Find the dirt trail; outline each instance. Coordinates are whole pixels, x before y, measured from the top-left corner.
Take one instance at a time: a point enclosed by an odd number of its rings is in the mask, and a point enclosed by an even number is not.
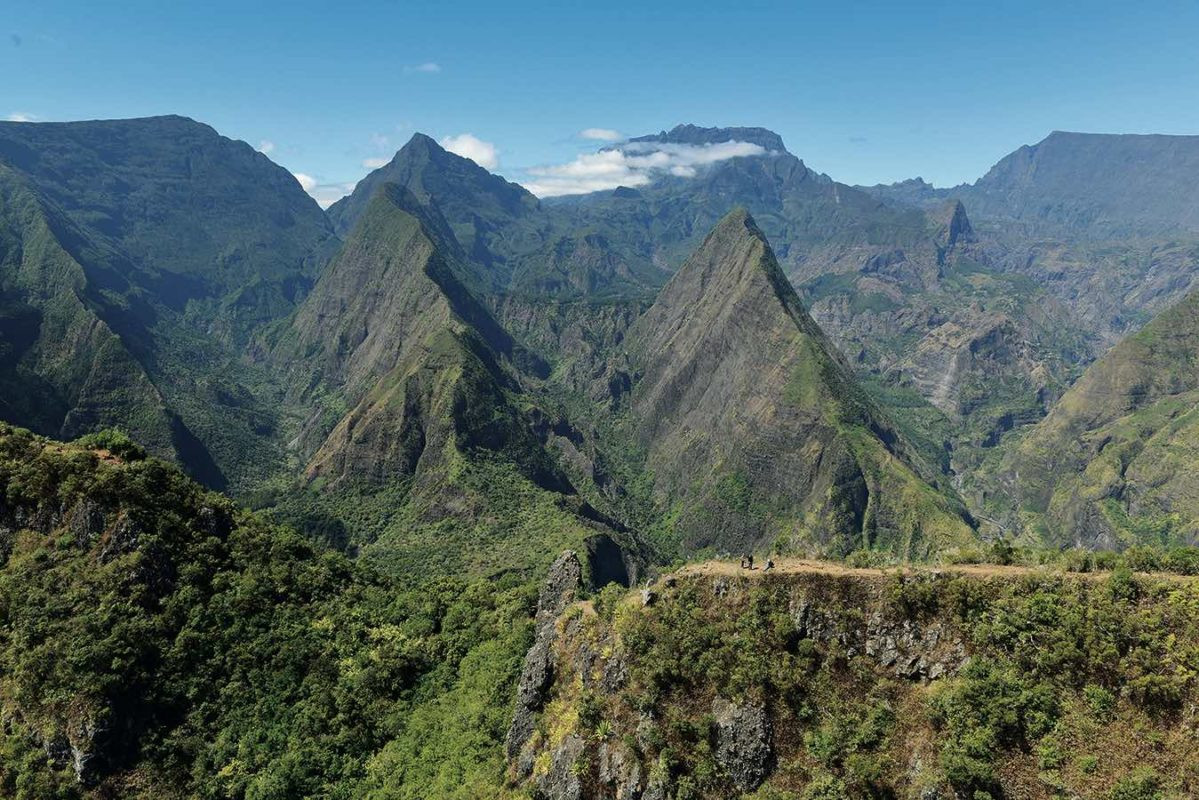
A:
[[[778,558],[772,571],[765,571],[763,562],[756,561],[753,571],[740,567],[737,562],[717,560],[685,565],[673,573],[677,576],[714,575],[760,577],[770,574],[818,574],[840,576],[879,577],[897,574],[911,574],[935,572],[981,577],[1014,577],[1039,574],[1061,574],[1089,580],[1105,579],[1110,573],[1105,571],[1082,573],[1069,573],[1047,567],[1009,566],[989,564],[931,565],[900,566],[883,568],[856,568],[840,563],[791,558]],[[1139,573],[1147,576],[1187,582],[1199,580],[1199,576],[1184,576],[1168,573]]]

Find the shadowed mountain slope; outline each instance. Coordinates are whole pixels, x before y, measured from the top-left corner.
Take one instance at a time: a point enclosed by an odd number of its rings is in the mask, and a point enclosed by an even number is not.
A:
[[[223,138],[210,128],[179,116],[72,123],[0,123],[0,168],[7,191],[21,194],[6,206],[5,260],[24,265],[1,276],[9,302],[34,309],[47,324],[36,330],[45,347],[29,349],[29,327],[17,326],[0,332],[25,381],[38,400],[21,409],[10,400],[4,412],[8,420],[48,434],[69,436],[114,425],[134,433],[159,456],[172,457],[208,486],[241,490],[283,467],[277,404],[270,375],[244,362],[242,348],[259,326],[290,313],[307,291],[336,240],[326,217],[290,174],[244,143]],[[83,308],[68,330],[63,319]]]
[[[1199,541],[1199,448],[1199,411],[1199,293],[1193,293],[1112,349],[1089,369],[1061,399],[1048,416],[1011,449],[1002,475],[1032,532],[1048,537],[1052,543],[1117,549],[1132,544],[1172,544]]]
[[[245,143],[223,138],[210,127],[183,117],[169,116],[140,119],[65,123],[0,123],[0,160],[22,175],[92,239],[118,249],[141,274],[145,289],[157,303],[190,316],[220,337],[243,341],[252,326],[286,314],[309,288],[333,243],[332,229],[324,215],[291,174]]]
[[[280,514],[298,520],[314,515],[344,519],[354,545],[365,546],[368,555],[403,568],[419,563],[426,570],[494,573],[534,568],[565,546],[597,548],[617,532],[584,502],[538,434],[535,421],[543,416],[521,385],[524,368],[536,373],[540,365],[497,322],[469,285],[474,274],[435,208],[422,204],[406,187],[382,183],[290,327],[277,341],[272,358],[291,376],[292,402],[305,419],[296,443],[304,462],[307,488],[282,500]],[[621,542],[634,557],[638,546],[626,537]]]

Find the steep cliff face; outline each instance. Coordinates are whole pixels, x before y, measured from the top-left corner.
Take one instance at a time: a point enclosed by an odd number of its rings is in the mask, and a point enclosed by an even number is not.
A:
[[[970,529],[951,504],[923,481],[918,460],[857,385],[848,368],[802,306],[753,220],[743,211],[734,211],[723,219],[630,330],[628,350],[639,377],[632,390],[630,408],[648,452],[647,465],[659,496],[678,512],[676,528],[688,548],[757,546],[780,536],[842,553],[864,546],[916,554],[969,541]]]
[[[1009,451],[1000,474],[1000,484],[1025,514],[1028,531],[1046,536],[1052,543],[1117,549],[1135,543],[1169,544],[1199,541],[1199,486],[1196,482],[1194,441],[1199,384],[1199,294],[1192,293],[1097,361],[1061,399],[1049,415]]]
[[[62,240],[76,230],[13,171],[0,163],[0,386],[4,387],[0,407],[3,418],[47,434],[71,437],[109,426],[123,426],[163,458],[178,455],[172,433],[172,420],[163,397],[129,347],[138,343],[124,340],[104,318],[99,295],[84,266],[64,247]]]
[[[519,717],[527,736],[521,749],[509,753],[510,776],[538,798],[650,800],[669,797],[874,798],[997,798],[1108,797],[1142,784],[1180,798],[1197,789],[1199,778],[1189,766],[1199,750],[1174,721],[1194,702],[1199,640],[1186,610],[1199,596],[1194,580],[1051,575],[998,567],[896,574],[784,560],[769,574],[718,563],[690,566],[637,594],[608,590],[591,602],[570,604],[547,635],[549,672],[525,671],[542,677],[535,720]]]
[[[542,410],[522,386],[523,368],[540,375],[541,365],[508,334],[480,299],[474,273],[445,218],[406,188],[389,182],[380,187],[289,328],[277,335],[270,358],[291,376],[289,403],[302,421],[294,444],[305,463],[305,488],[282,499],[279,512],[301,524],[313,518],[345,520],[349,539],[372,557],[399,565],[419,564],[435,572],[499,572],[540,568],[563,546],[583,548],[605,540],[615,548],[620,568],[606,571],[627,583],[639,556],[637,545],[585,502],[571,479],[592,480],[595,469],[578,447],[585,445],[561,416]]]
[[[152,303],[185,313],[194,326],[228,342],[243,343],[256,325],[287,315],[305,295],[336,242],[329,220],[291,174],[245,143],[225,138],[206,125],[177,115],[137,119],[55,123],[0,123],[0,161],[22,175],[93,241],[83,258],[105,247],[119,251],[122,259],[112,266],[122,280],[136,282]]]
[[[1096,238],[1110,238],[1199,232],[1199,190],[1195,189],[1194,176],[1199,173],[1199,136],[1088,134],[1056,131],[1035,145],[1021,147],[997,163],[984,177],[965,189],[967,201],[989,216],[1011,218],[1028,224],[1041,232],[1056,231]]]
[[[62,123],[0,123],[1,260],[3,301],[26,320],[0,329],[4,349],[16,360],[25,392],[15,392],[3,412],[7,420],[48,434],[71,436],[113,425],[132,432],[158,455],[173,458],[211,488],[242,490],[283,468],[277,400],[271,376],[245,363],[242,348],[259,327],[294,311],[337,241],[324,214],[291,174],[245,144],[222,137],[208,126],[180,117]]]
[[[914,427],[900,414],[896,419],[914,439],[923,439],[930,458],[951,466],[960,475],[968,472],[1010,429],[1037,422],[1093,356],[1098,337],[1073,316],[1068,306],[1025,277],[1001,269],[1008,251],[976,233],[963,204],[955,199],[929,210],[927,240],[921,245],[899,248],[867,258],[860,266],[845,262],[849,270],[806,279],[797,286],[816,320],[861,373],[869,376],[881,399],[916,394],[933,408],[913,409],[921,419]]]
[[[1199,233],[1199,194],[1195,189],[1199,168],[1199,136],[1091,134],[1056,131],[1038,143],[1021,147],[1003,158],[975,183],[939,190],[920,180],[867,189],[876,197],[928,209],[952,197],[960,198],[973,216],[983,239],[1002,244],[1005,252],[996,264],[1002,271],[1030,278],[1064,304],[1078,323],[1109,347],[1193,290]]]

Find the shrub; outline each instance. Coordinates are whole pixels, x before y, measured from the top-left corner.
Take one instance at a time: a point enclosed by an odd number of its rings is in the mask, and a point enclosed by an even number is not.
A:
[[[107,429],[94,433],[85,435],[76,440],[76,444],[84,448],[92,450],[105,450],[123,461],[135,461],[144,459],[148,456],[144,448],[139,445],[121,431],[113,429]]]
[[[1164,560],[1164,568],[1172,572],[1185,575],[1199,575],[1199,547],[1178,547],[1169,551]]]
[[[990,550],[990,555],[994,563],[1002,565],[1011,565],[1015,559],[1015,550],[1010,542],[1004,539],[997,539],[992,544]]]
[[[1162,800],[1161,783],[1160,778],[1154,770],[1148,767],[1139,767],[1128,776],[1122,779],[1114,786],[1109,794],[1110,800]]]
[[[1116,701],[1115,695],[1107,689],[1090,683],[1083,690],[1084,697],[1093,714],[1100,720],[1107,721],[1112,718]]]
[[[844,800],[848,795],[844,783],[839,779],[831,775],[823,774],[813,779],[805,788],[801,796],[803,800]]]

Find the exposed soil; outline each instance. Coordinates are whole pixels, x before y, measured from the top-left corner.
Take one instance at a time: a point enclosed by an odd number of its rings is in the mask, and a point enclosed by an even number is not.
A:
[[[773,569],[766,570],[763,562],[756,561],[753,570],[746,569],[731,561],[715,560],[686,565],[673,573],[678,576],[707,575],[718,575],[760,577],[770,574],[816,574],[873,577],[879,577],[898,574],[913,574],[934,572],[958,574],[979,577],[1015,577],[1040,574],[1066,574],[1082,579],[1094,580],[1106,578],[1111,572],[1101,571],[1082,573],[1066,573],[1046,567],[1035,567],[1014,565],[978,564],[908,566],[877,568],[855,568],[841,563],[792,558],[780,558],[775,560]],[[1199,576],[1184,576],[1171,573],[1146,573],[1153,577],[1181,581],[1199,581]]]

